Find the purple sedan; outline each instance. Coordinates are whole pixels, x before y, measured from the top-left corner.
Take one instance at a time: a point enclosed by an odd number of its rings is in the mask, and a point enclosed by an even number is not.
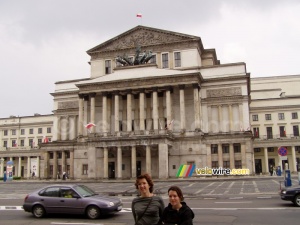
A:
[[[30,212],[37,218],[41,218],[48,214],[54,214],[58,213],[69,214],[81,214],[86,216],[91,219],[97,219],[101,215],[114,213],[120,211],[122,208],[122,200],[116,197],[104,196],[99,195],[85,185],[70,184],[64,184],[62,185],[54,185],[48,186],[33,192],[27,195],[24,200],[23,208],[26,212]]]

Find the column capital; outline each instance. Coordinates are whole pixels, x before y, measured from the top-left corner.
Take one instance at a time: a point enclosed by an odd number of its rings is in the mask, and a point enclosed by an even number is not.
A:
[[[158,92],[158,87],[156,86],[157,87],[152,87],[152,91],[154,92]]]
[[[102,92],[102,96],[106,96],[107,97],[108,96],[108,92]]]
[[[181,84],[177,86],[180,88],[178,89],[182,90],[186,87],[185,86],[184,84]]]
[[[132,89],[129,89],[124,92],[127,94],[132,94]]]
[[[78,94],[78,97],[82,99],[84,98],[84,94]]]
[[[113,95],[119,95],[120,93],[120,91],[116,90],[114,92],[113,90]]]
[[[97,93],[93,92],[94,93],[90,93],[89,96],[91,97],[95,97]]]
[[[164,88],[168,91],[172,91],[173,89],[173,87],[171,86],[167,86]],[[180,86],[180,85],[179,84],[179,86]]]
[[[89,95],[84,95],[84,101],[88,101],[89,99]]]
[[[200,88],[198,83],[194,83],[192,84],[193,88],[197,88],[199,91],[199,87]]]
[[[141,93],[145,93],[145,89],[144,88],[140,88],[139,90],[138,88],[138,92]]]

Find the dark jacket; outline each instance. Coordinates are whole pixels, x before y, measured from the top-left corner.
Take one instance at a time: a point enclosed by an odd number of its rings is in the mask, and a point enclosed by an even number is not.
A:
[[[194,217],[194,213],[193,212],[190,208],[185,202],[181,202],[182,206],[178,211],[173,209],[172,210],[172,205],[169,203],[167,207],[164,209],[160,222],[160,224],[170,224],[175,225],[173,224],[180,225],[193,225],[193,221],[192,221]]]

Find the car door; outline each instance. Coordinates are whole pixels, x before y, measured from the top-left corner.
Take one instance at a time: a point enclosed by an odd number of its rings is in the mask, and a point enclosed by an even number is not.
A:
[[[43,192],[39,194],[39,198],[38,201],[44,206],[47,213],[55,213],[59,212],[60,208],[59,193],[59,187],[48,187],[50,188],[46,188]]]
[[[82,214],[84,211],[82,203],[82,199],[79,196],[73,189],[68,187],[65,187],[60,189],[60,213],[77,214]]]

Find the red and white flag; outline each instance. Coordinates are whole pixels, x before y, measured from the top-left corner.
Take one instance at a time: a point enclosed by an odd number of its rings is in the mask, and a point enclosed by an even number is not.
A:
[[[44,141],[42,142],[47,143],[49,142],[49,141],[48,137],[44,137]]]
[[[87,123],[89,124],[85,125],[85,128],[89,129],[95,126],[97,126],[93,123]]]
[[[135,16],[141,18],[142,18],[142,14],[140,13],[139,13]]]

